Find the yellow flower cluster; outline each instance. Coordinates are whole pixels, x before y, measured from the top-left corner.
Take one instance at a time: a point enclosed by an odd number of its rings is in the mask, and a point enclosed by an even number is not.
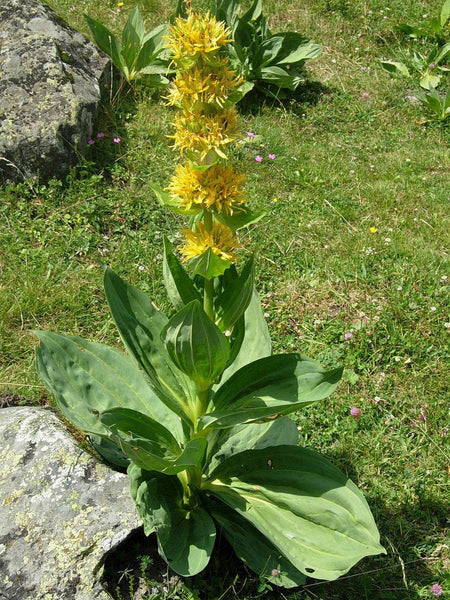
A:
[[[242,77],[237,77],[235,71],[229,69],[227,60],[219,57],[216,61],[212,72],[205,72],[205,67],[201,68],[195,64],[190,70],[182,70],[170,88],[167,100],[169,105],[179,105],[188,110],[201,110],[207,105],[215,105],[220,108],[224,107],[229,96],[243,81]]]
[[[201,115],[184,110],[175,117],[175,133],[172,137],[174,141],[173,148],[179,148],[182,156],[185,150],[190,151],[190,156],[197,156],[200,161],[204,161],[208,156],[215,155],[226,159],[227,157],[224,151],[228,146],[236,141],[236,136],[239,130],[237,115],[234,109],[228,110],[209,115],[203,114]]]
[[[223,22],[219,22],[212,16],[208,13],[204,15],[191,11],[185,20],[178,17],[170,30],[170,35],[167,46],[171,52],[173,61],[182,65],[187,63],[187,61],[194,61],[200,56],[208,61],[218,49],[231,41],[231,31],[227,28]]]
[[[179,206],[188,209],[194,207],[210,209],[218,213],[222,212],[230,215],[239,210],[239,205],[245,200],[242,188],[245,181],[245,176],[235,172],[231,165],[215,164],[205,170],[194,169],[189,162],[185,165],[178,165],[174,176],[168,188],[172,196],[176,196],[179,200]]]
[[[195,257],[210,249],[221,259],[231,262],[236,262],[235,250],[240,246],[232,228],[225,225],[215,217],[219,214],[230,217],[236,212],[243,209],[244,196],[242,189],[245,178],[234,171],[233,167],[224,163],[227,159],[227,151],[240,135],[237,112],[231,97],[243,80],[229,66],[229,58],[221,54],[221,49],[229,42],[231,33],[224,23],[218,21],[209,13],[203,15],[190,10],[186,19],[178,18],[171,27],[167,45],[177,70],[177,75],[169,91],[167,103],[181,108],[174,121],[173,147],[179,150],[181,156],[188,159],[184,165],[179,165],[167,189],[180,208],[204,210],[203,214],[193,227],[184,231],[185,243],[179,248],[185,260]]]
[[[207,230],[204,223],[198,222],[195,232],[189,229],[183,230],[186,240],[185,244],[179,248],[186,261],[204,253],[206,250],[211,249],[214,254],[223,259],[232,263],[236,262],[236,257],[235,252],[240,246],[232,230],[225,226],[217,222],[213,224],[210,230]]]

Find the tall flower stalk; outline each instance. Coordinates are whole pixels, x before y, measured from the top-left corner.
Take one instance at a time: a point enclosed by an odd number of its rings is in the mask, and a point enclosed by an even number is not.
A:
[[[190,577],[207,566],[214,547],[217,527],[249,567],[276,585],[291,587],[304,583],[306,575],[331,580],[345,573],[362,557],[383,552],[374,520],[362,493],[344,475],[319,454],[298,446],[298,428],[288,415],[326,397],[336,389],[343,369],[324,370],[317,362],[299,354],[273,355],[267,326],[253,285],[254,271],[252,256],[239,271],[235,266],[239,245],[235,232],[260,218],[245,206],[244,177],[235,171],[227,156],[239,133],[235,101],[239,96],[240,78],[231,70],[222,50],[231,37],[228,29],[209,14],[203,16],[191,10],[185,19],[178,18],[171,29],[168,45],[178,72],[167,101],[179,107],[172,139],[181,159],[166,190],[152,186],[161,202],[191,219],[179,249],[184,261],[178,259],[166,238],[163,266],[164,283],[176,312],[169,318],[155,308],[150,298],[106,268],[104,280],[105,292],[114,320],[131,357],[103,345],[49,332],[36,332],[42,343],[37,352],[37,369],[67,419],[87,432],[98,452],[116,468],[127,467],[134,499],[147,535],[156,534],[159,552],[175,572]]]
[[[236,142],[240,134],[239,121],[235,103],[239,96],[236,92],[243,81],[230,67],[228,55],[223,52],[224,48],[231,40],[231,33],[223,22],[219,22],[210,14],[202,15],[190,9],[186,19],[179,17],[171,28],[168,43],[176,69],[176,76],[169,91],[168,104],[178,106],[180,110],[174,121],[173,148],[179,150],[182,163],[178,165],[167,189],[170,195],[170,204],[175,203],[180,211],[184,210],[192,216],[191,227],[183,231],[185,239],[179,249],[184,259],[200,265],[214,254],[214,269],[206,273],[204,289],[204,309],[208,316],[214,320],[212,276],[220,275],[237,260],[236,251],[240,248],[231,217],[237,213],[245,213],[243,187],[246,177],[237,173],[228,160],[229,147]]]

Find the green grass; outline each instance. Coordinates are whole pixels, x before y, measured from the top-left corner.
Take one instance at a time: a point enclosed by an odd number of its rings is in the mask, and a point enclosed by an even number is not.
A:
[[[449,188],[449,126],[435,121],[408,97],[418,94],[417,82],[391,78],[380,68],[380,60],[396,58],[412,44],[393,31],[399,22],[419,23],[424,14],[437,14],[440,2],[307,0],[300,5],[293,0],[264,4],[272,30],[300,30],[325,47],[321,57],[308,65],[309,81],[292,97],[280,102],[253,96],[242,103],[243,130],[258,135],[236,149],[236,159],[248,178],[247,193],[252,205],[266,211],[266,218],[242,237],[247,250],[257,252],[257,284],[277,351],[300,351],[330,366],[345,365],[344,381],[333,397],[297,416],[301,442],[326,454],[364,490],[380,529],[387,555],[361,561],[346,577],[330,584],[312,581],[296,592],[265,592],[264,598],[343,600],[412,600],[431,597],[431,584],[438,582],[445,588],[442,598],[450,597],[449,476],[450,463],[448,389],[449,284],[448,235]],[[0,396],[16,394],[28,405],[52,402],[35,373],[33,329],[46,329],[78,335],[120,346],[102,291],[102,263],[106,263],[132,283],[147,291],[159,307],[168,307],[161,279],[162,235],[176,242],[182,221],[158,206],[151,192],[149,182],[167,183],[176,159],[166,136],[174,113],[157,93],[150,93],[142,85],[106,106],[97,128],[109,135],[92,147],[85,160],[65,182],[26,183],[0,191]],[[219,552],[207,574],[186,582],[179,598],[238,599],[257,598],[259,581],[233,562],[224,566]],[[72,25],[87,33],[81,13],[85,12],[119,34],[133,3],[83,1],[75,6],[65,0],[53,0],[48,3]],[[169,17],[176,3],[151,0],[139,3],[149,29]],[[349,412],[352,405],[361,409],[362,417],[356,421]],[[121,144],[113,144],[109,134],[121,136]]]

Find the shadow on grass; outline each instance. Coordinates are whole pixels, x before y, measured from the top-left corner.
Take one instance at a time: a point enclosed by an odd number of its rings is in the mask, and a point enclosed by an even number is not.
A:
[[[295,91],[286,90],[282,90],[274,86],[257,86],[250,92],[239,102],[238,107],[239,112],[244,116],[255,115],[260,113],[263,108],[282,108],[290,111],[298,115],[304,115],[309,106],[314,106],[319,103],[322,97],[334,92],[333,88],[316,81],[307,80],[299,85]]]

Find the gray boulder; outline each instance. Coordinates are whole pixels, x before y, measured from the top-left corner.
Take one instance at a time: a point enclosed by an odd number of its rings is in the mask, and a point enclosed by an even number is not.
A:
[[[141,525],[129,492],[128,476],[111,470],[80,449],[66,429],[52,412],[43,408],[12,407],[0,409],[0,600],[112,600],[100,583],[103,573],[103,563],[107,555]]]
[[[102,77],[107,71],[108,60],[86,37],[70,28],[48,7],[35,0],[0,0],[0,181],[13,182],[39,175],[40,180],[44,181],[54,176],[62,176],[74,165],[84,153],[92,133],[101,95],[100,88]]]

